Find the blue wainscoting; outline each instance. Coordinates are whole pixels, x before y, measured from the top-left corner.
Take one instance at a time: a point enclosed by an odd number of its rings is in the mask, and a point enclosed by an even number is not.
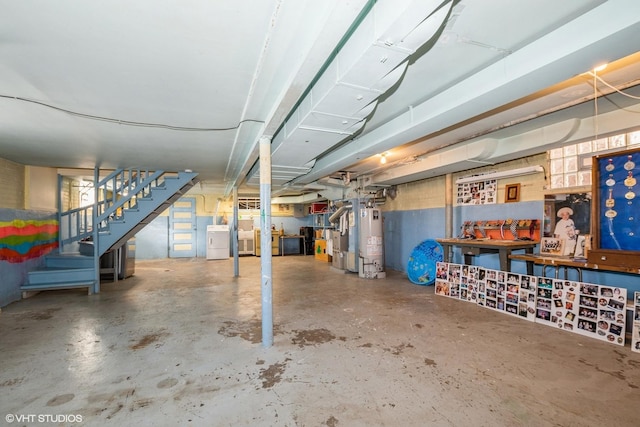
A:
[[[136,259],[160,259],[169,257],[169,221],[167,216],[160,216],[155,219],[143,229],[136,234]],[[313,226],[313,217],[309,216],[303,218],[287,217],[272,217],[272,224],[279,230],[281,225],[283,226],[286,234],[298,234],[301,226]],[[206,234],[207,226],[213,224],[213,216],[196,216],[197,233],[196,240],[196,249],[197,257],[206,257],[206,249],[207,239]],[[298,249],[298,242],[293,240],[287,240],[285,249],[286,253],[297,253]],[[230,256],[232,256],[232,234],[230,231]],[[259,219],[256,219],[255,228],[259,228]],[[230,224],[231,231],[234,224]]]
[[[385,267],[406,273],[407,263],[412,250],[420,243],[427,239],[436,239],[445,237],[445,208],[434,208],[420,210],[383,212],[384,226]],[[466,220],[530,219],[542,220],[544,202],[535,201],[506,204],[459,206],[453,207],[453,237],[458,236],[462,224]],[[583,270],[583,282],[627,288],[630,300],[633,296],[633,292],[640,291],[640,275],[613,273],[590,270]],[[485,254],[474,257],[475,264],[489,269],[499,269],[499,260],[497,254]],[[526,263],[522,261],[512,261],[511,270],[517,273],[526,274]],[[459,249],[454,250],[452,262],[463,263],[463,257]],[[542,266],[535,266],[534,275],[542,276]],[[575,271],[569,270],[569,280],[577,280],[577,275]],[[547,267],[547,276],[552,275],[553,271]],[[561,278],[565,277],[561,270]]]
[[[166,216],[159,216],[137,233],[135,237],[136,241],[136,259],[157,259],[168,258],[169,254],[169,218]]]
[[[386,268],[405,272],[411,252],[418,244],[427,239],[443,238],[445,234],[444,208],[436,208],[420,210],[383,212],[384,238],[385,262]]]

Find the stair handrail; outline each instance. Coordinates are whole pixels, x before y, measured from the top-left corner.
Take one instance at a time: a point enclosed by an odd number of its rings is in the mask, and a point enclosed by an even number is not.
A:
[[[126,195],[120,194],[119,198],[112,197],[111,204],[98,215],[97,219],[99,224],[103,222],[118,210],[130,201],[135,196],[146,190],[153,185],[159,185],[158,181],[163,175],[165,171],[156,171],[151,174],[145,173],[145,178],[141,181],[135,180],[137,185],[130,185],[131,181],[126,187],[128,191]],[[125,184],[119,187],[121,191],[125,188]]]
[[[130,191],[140,181],[140,177],[146,177],[149,173],[148,169],[131,168],[127,169],[119,168],[110,173],[110,174],[102,179],[96,184],[96,188],[105,187],[106,189],[108,182],[113,181],[113,186],[112,191],[115,193],[120,193],[124,191],[125,187]],[[117,178],[122,176],[120,181],[123,185],[118,186]],[[124,176],[128,173],[128,177]]]
[[[108,185],[111,181],[115,181],[116,178],[123,173],[124,169],[118,168],[113,171],[103,178],[98,180],[94,186],[95,196],[97,200],[95,202],[97,210],[96,213],[99,215],[105,208],[109,203],[109,199],[110,199],[108,195],[109,191]],[[99,177],[99,170],[98,175]]]
[[[93,205],[73,209],[59,213],[59,236],[60,250],[66,244],[81,240],[91,236],[92,230],[91,220],[92,216]],[[69,236],[65,236],[65,230]]]
[[[139,177],[148,175],[148,170],[143,170],[131,168],[126,170],[122,168],[118,168],[102,179],[98,181],[95,187],[98,196],[97,205],[98,209],[97,214],[101,214],[120,198],[126,189],[127,193],[138,184]]]
[[[111,222],[123,218],[125,213],[128,209],[135,208],[139,200],[147,199],[156,188],[165,186],[167,179],[173,176],[176,172],[152,171],[137,168],[119,169],[113,171],[103,178],[99,179],[99,170],[95,168],[93,182],[98,182],[94,187],[94,204],[58,213],[59,227],[59,250],[63,253],[65,245],[84,240],[92,240],[96,242],[101,232],[108,230]],[[61,178],[58,186],[61,188]]]
[[[125,169],[120,168],[113,171],[99,181],[93,188],[98,199],[95,204],[58,213],[58,219],[60,228],[59,237],[59,247],[62,252],[64,245],[86,239],[91,237],[94,226],[94,208],[97,208],[97,221],[95,225],[98,229],[106,228],[108,222],[107,219],[120,208],[130,202],[132,198],[147,190],[153,185],[159,185],[159,180],[165,171],[150,172],[146,169],[133,168]],[[98,197],[101,191],[103,197]],[[111,182],[112,188],[107,187]],[[107,196],[110,191],[112,196]]]

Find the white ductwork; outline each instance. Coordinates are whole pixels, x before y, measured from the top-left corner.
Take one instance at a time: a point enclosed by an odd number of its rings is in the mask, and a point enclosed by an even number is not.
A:
[[[311,171],[296,181],[300,183],[312,182],[335,171],[348,168],[358,160],[392,149],[409,141],[424,140],[425,136],[436,138],[445,129],[460,128],[471,119],[528,96],[585,70],[594,65],[594,58],[620,58],[635,52],[636,48],[624,42],[640,34],[640,24],[625,11],[631,3],[619,2],[604,2],[601,6],[580,16],[558,29],[548,33],[478,72],[415,105],[409,106],[407,111],[366,132],[348,143],[319,158]],[[417,180],[483,165],[467,163],[462,165],[453,164],[441,168],[439,163],[434,164],[435,169],[411,165],[407,166]],[[621,17],[615,20],[606,20],[597,25],[598,33],[590,31],[601,14]],[[391,176],[380,183],[397,184],[411,180]],[[465,162],[469,157],[459,156],[456,162]],[[497,157],[485,160],[491,163],[498,161]],[[585,37],[569,37],[574,34],[583,34]],[[520,157],[528,154],[521,151]],[[504,150],[509,151],[509,147],[505,145]],[[499,156],[506,159],[510,156]]]
[[[331,215],[330,215],[328,219],[330,223],[337,223],[344,212],[351,209],[353,205],[349,204],[342,205],[338,210]]]
[[[297,196],[292,196],[276,197],[272,198],[271,203],[274,204],[306,204],[314,202],[327,200],[327,198],[315,192]]]
[[[274,175],[282,177],[283,183],[310,171],[317,157],[359,131],[375,108],[379,97],[400,80],[407,66],[409,56],[431,39],[444,24],[453,4],[453,0],[380,0],[372,8],[297,107],[288,118],[272,140],[272,170]],[[257,168],[249,181],[249,185],[258,174]],[[272,184],[278,185],[277,178]]]
[[[416,162],[411,164],[389,169],[373,177],[374,184],[387,184],[391,185],[428,178],[475,168],[490,164],[494,164],[513,159],[516,154],[519,156],[528,155],[539,152],[542,147],[552,147],[570,139],[580,129],[581,119],[571,119],[562,122],[546,126],[517,135],[501,139],[484,138],[442,149],[433,152],[419,157]]]

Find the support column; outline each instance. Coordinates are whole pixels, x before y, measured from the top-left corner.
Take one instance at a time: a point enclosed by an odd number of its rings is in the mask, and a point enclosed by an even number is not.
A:
[[[99,248],[98,215],[99,190],[97,186],[99,182],[99,169],[96,165],[94,168],[94,204],[92,212],[92,225],[93,247],[94,266],[95,272],[94,277],[95,283],[92,292],[96,294],[100,292],[100,261]]]
[[[453,176],[449,173],[444,176],[444,237],[449,239],[453,237]]]
[[[63,244],[62,242],[63,238],[62,229],[63,231],[62,217],[61,212],[62,214],[62,194],[63,176],[59,174],[57,176],[57,196],[56,200],[57,212],[57,217],[59,230],[58,235],[58,247],[59,251],[63,252]],[[72,228],[69,226],[69,231]]]
[[[238,236],[238,225],[239,221],[238,206],[238,188],[234,186],[233,189],[233,226],[232,239],[233,245],[234,267],[234,277],[239,277],[239,259]]]
[[[271,347],[273,343],[273,324],[272,301],[272,245],[271,241],[272,237],[271,230],[271,137],[261,137],[260,142],[260,231],[261,237],[260,242],[261,246],[260,250],[261,254],[261,291],[262,313],[262,345],[266,348]]]
[[[445,238],[453,238],[453,194],[454,190],[453,186],[452,173],[445,174]],[[452,260],[451,246],[449,248],[448,253],[444,254],[444,259]]]

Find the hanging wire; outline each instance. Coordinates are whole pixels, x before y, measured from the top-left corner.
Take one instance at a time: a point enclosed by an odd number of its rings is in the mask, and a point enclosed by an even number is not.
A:
[[[595,138],[593,139],[598,139],[599,132],[598,125],[598,93],[597,82],[600,82],[609,88],[622,95],[629,98],[633,99],[640,100],[640,96],[635,96],[624,92],[620,90],[606,81],[604,79],[597,75],[597,70],[594,70],[587,73],[593,77],[594,99],[594,126]]]
[[[235,130],[239,128],[241,124],[249,122],[264,124],[265,122],[261,120],[251,119],[247,119],[239,121],[236,126],[215,128],[201,127],[192,127],[178,126],[159,123],[140,122],[106,117],[82,113],[66,109],[39,101],[21,97],[0,94],[0,98],[15,100],[35,104],[74,116],[92,120],[95,120],[129,126],[142,127],[159,128],[180,131],[202,131],[206,132]]]
[[[592,74],[593,74],[594,79],[593,83],[594,91],[594,124],[595,138],[593,138],[597,141],[599,132],[598,131],[598,103],[597,76],[597,71],[594,70]]]
[[[608,87],[614,90],[622,95],[633,99],[640,100],[640,97],[638,96],[631,95],[621,91],[614,86],[610,84],[600,77],[596,75],[598,74],[594,71],[595,72],[591,73],[594,77],[594,84],[595,86],[595,81],[596,79],[601,82]]]

